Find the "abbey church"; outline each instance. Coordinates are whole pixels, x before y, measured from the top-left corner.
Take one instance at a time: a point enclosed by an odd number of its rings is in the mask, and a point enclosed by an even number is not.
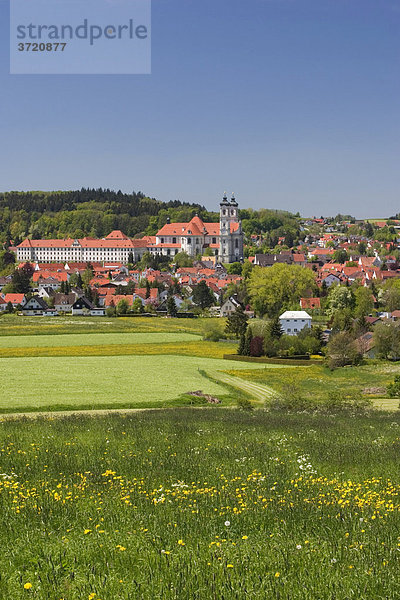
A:
[[[173,256],[178,252],[182,251],[193,257],[199,254],[203,255],[206,249],[210,248],[213,254],[219,262],[229,263],[243,260],[243,236],[241,223],[238,217],[238,203],[233,195],[230,201],[225,194],[220,205],[220,218],[219,223],[204,223],[197,215],[188,223],[168,223],[159,230],[156,236],[156,242],[150,252]]]

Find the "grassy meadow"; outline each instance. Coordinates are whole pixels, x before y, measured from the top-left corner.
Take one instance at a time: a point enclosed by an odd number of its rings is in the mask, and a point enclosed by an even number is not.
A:
[[[240,373],[230,366],[227,372],[231,375],[235,375],[252,382],[270,386],[278,393],[284,394],[288,387],[296,387],[307,400],[326,400],[331,393],[338,392],[344,396],[351,394],[372,399],[387,398],[386,386],[393,381],[395,376],[400,374],[400,364],[381,361],[372,361],[358,367],[344,367],[332,371],[324,365],[297,366],[288,370],[287,367],[272,369],[247,370],[240,369]],[[395,398],[396,409],[400,400]]]
[[[227,361],[209,358],[198,358],[190,356],[160,355],[133,355],[131,356],[104,356],[1,358],[2,373],[7,375],[0,378],[0,412],[110,408],[145,408],[169,406],[179,403],[179,398],[187,392],[201,390],[205,393],[218,396],[223,402],[231,404],[236,395],[223,385],[204,377],[202,370],[211,375],[227,368]]]
[[[187,408],[101,417],[69,417],[65,419],[3,420],[0,424],[0,503],[1,509],[0,598],[58,600],[192,599],[224,598],[314,600],[397,599],[400,539],[398,460],[400,444],[400,417],[381,413],[355,418],[270,414],[264,411],[249,412],[210,408],[201,411]]]
[[[202,341],[204,320],[134,318],[100,319],[62,317],[44,319],[4,315],[0,322],[0,600],[165,600],[251,599],[310,600],[394,600],[399,597],[397,583],[400,555],[400,489],[398,461],[400,445],[400,412],[376,411],[357,416],[263,411],[272,393],[298,389],[305,398],[324,400],[333,392],[372,397],[386,409],[398,408],[385,399],[386,387],[400,371],[397,364],[370,362],[361,367],[329,370],[322,365],[298,366],[228,361],[221,356],[232,351],[231,343]],[[187,395],[197,389],[221,399],[221,405],[207,405],[203,399]],[[261,410],[234,410],[238,401],[250,398]],[[64,416],[53,411],[92,410],[86,414]],[[146,411],[122,412],[125,408],[150,409]],[[95,409],[111,410],[99,417]]]
[[[202,335],[204,319],[165,319],[154,317],[120,317],[116,318],[98,317],[82,317],[69,315],[53,317],[34,317],[3,314],[0,318],[0,336],[33,335],[47,335],[101,333],[160,333],[164,332],[177,333],[190,333]],[[207,322],[221,322],[218,318],[208,319]]]

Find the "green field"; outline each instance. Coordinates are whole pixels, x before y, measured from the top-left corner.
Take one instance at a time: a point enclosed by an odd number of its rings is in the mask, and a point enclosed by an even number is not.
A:
[[[199,341],[199,336],[194,334],[182,333],[170,333],[166,332],[158,333],[132,332],[134,333],[92,333],[80,334],[38,335],[0,336],[0,348],[26,348],[43,347],[84,346],[142,344],[146,343],[153,344],[176,343],[194,341]]]
[[[279,393],[285,393],[288,386],[297,388],[304,397],[310,400],[324,400],[333,392],[340,392],[344,395],[351,393],[369,398],[387,398],[386,386],[393,381],[395,376],[400,374],[400,363],[375,362],[357,367],[346,367],[337,369],[333,371],[322,365],[298,366],[289,370],[286,368],[250,370],[240,370],[240,377],[249,381],[270,386]],[[232,366],[228,372],[232,375],[238,374]]]
[[[355,418],[338,418],[304,415],[275,415],[260,411],[254,413],[212,408],[151,411],[122,416],[3,421],[0,428],[0,516],[0,599],[75,600],[148,600],[264,599],[318,600],[395,600],[399,597],[398,582],[400,531],[400,493],[398,459],[400,444],[400,416],[378,414]]]
[[[2,373],[7,375],[0,378],[0,410],[9,412],[33,410],[53,410],[89,408],[148,407],[169,405],[181,395],[190,391],[201,390],[206,393],[221,396],[228,400],[229,395],[226,388],[207,379],[199,373],[199,369],[211,373],[227,369],[228,361],[214,359],[167,355],[153,355],[149,356],[116,356],[48,358],[1,358]],[[249,365],[243,363],[247,370]]]
[[[117,318],[95,317],[73,317],[69,315],[57,317],[33,317],[3,314],[0,318],[0,336],[17,335],[48,335],[94,333],[126,333],[130,332],[137,333],[160,333],[164,332],[187,333],[195,333],[202,334],[205,320],[209,322],[221,322],[219,318],[207,319],[177,319],[150,317],[121,317]]]

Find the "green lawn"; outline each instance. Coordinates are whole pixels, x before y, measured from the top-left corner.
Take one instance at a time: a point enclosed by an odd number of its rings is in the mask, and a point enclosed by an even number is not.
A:
[[[7,600],[209,600],[270,600],[395,600],[399,599],[400,487],[399,480],[400,416],[376,414],[357,418],[277,414],[211,408],[199,411],[191,409],[146,412],[120,416],[4,421],[0,427],[1,472],[0,477],[0,598]]]

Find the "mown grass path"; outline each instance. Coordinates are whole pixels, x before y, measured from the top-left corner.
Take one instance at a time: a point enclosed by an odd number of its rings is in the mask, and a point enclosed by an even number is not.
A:
[[[216,371],[208,373],[214,378],[221,382],[245,392],[258,402],[263,403],[273,395],[274,391],[271,387],[261,384],[250,382],[240,378],[241,377],[230,375],[222,371]]]

